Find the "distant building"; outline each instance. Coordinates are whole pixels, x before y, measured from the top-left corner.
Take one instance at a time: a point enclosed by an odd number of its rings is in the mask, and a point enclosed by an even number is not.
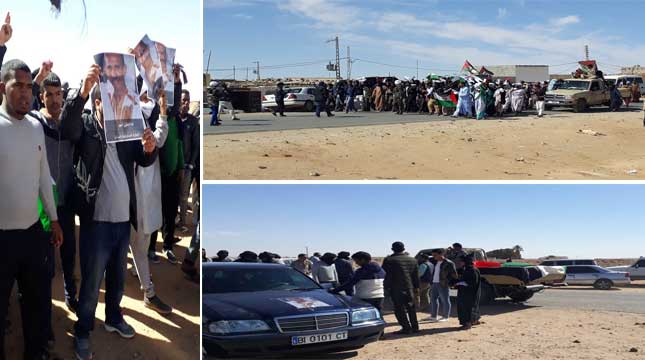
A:
[[[487,65],[484,67],[494,73],[493,80],[507,80],[512,83],[524,81],[527,82],[534,82],[549,81],[549,69],[548,65]]]

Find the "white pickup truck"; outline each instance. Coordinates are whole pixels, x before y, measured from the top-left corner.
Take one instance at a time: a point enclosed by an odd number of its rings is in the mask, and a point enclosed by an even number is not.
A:
[[[615,271],[625,272],[629,272],[631,280],[645,280],[645,257],[641,257],[640,259],[633,264],[629,266],[622,266],[608,267],[607,269]]]

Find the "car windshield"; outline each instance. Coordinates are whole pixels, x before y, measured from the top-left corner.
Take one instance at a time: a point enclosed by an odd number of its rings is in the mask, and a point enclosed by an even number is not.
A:
[[[590,82],[586,81],[570,80],[566,80],[559,84],[558,83],[557,89],[570,90],[588,90],[590,85]]]
[[[203,271],[203,293],[208,294],[213,294],[239,292],[252,292],[278,290],[313,290],[321,288],[314,281],[305,275],[289,267],[276,266],[272,268],[262,267],[264,268],[213,268],[205,267]]]

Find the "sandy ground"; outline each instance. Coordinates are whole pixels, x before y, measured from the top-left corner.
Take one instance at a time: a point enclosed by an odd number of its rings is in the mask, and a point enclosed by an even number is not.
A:
[[[600,111],[578,114],[567,111],[558,111],[542,119],[532,116],[513,119],[477,121],[467,120],[338,128],[314,129],[204,136],[204,179],[258,179],[277,180],[286,179],[325,180],[360,179],[489,179],[551,180],[645,179],[645,158],[643,112],[629,111],[614,113]]]
[[[482,308],[483,313],[490,312],[494,314],[483,316],[484,324],[469,331],[457,331],[458,325],[457,319],[451,319],[448,323],[438,324],[421,323],[421,332],[418,336],[402,337],[395,335],[386,336],[385,340],[371,344],[357,352],[355,359],[371,359],[375,358],[390,359],[471,359],[476,360],[487,359],[510,360],[533,359],[594,359],[611,360],[640,359],[645,358],[645,338],[641,335],[645,325],[645,316],[625,313],[590,311],[571,309],[550,309],[519,305],[507,304],[502,307]],[[387,334],[399,329],[393,315],[387,315],[386,319],[390,325],[386,330]],[[638,352],[629,352],[634,347]]]
[[[107,333],[102,326],[105,318],[104,287],[102,287],[96,314],[95,330],[91,333],[91,344],[96,360],[109,359],[119,360],[134,359],[148,360],[157,359],[200,359],[200,292],[199,285],[185,279],[180,269],[181,263],[174,265],[167,262],[165,257],[160,255],[162,261],[158,264],[150,264],[157,295],[175,309],[169,316],[163,316],[143,306],[143,296],[138,279],[129,270],[133,266],[132,257],[129,253],[129,260],[124,297],[121,303],[126,321],[135,328],[137,335],[131,340],[122,339],[114,333]],[[53,323],[56,342],[52,355],[52,359],[75,359],[73,348],[73,326],[77,316],[67,310],[64,301],[63,282],[59,254],[57,254],[57,261],[56,275],[53,281]],[[15,287],[10,307],[9,319],[12,324],[10,331],[5,340],[8,359],[22,359],[22,329]],[[176,233],[183,238],[175,247],[175,254],[182,260],[190,241],[193,229],[192,226],[187,233]],[[77,259],[77,279],[81,278]],[[161,250],[161,236],[156,249]]]

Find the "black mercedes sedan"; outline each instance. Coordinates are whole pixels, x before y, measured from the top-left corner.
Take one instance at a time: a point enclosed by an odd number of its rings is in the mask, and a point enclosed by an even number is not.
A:
[[[368,304],[353,300],[345,296],[332,294],[309,277],[296,270],[284,265],[256,263],[204,263],[203,268],[203,351],[210,356],[248,356],[306,353],[332,353],[358,349],[369,343],[378,340],[384,328],[385,324],[379,311]]]

